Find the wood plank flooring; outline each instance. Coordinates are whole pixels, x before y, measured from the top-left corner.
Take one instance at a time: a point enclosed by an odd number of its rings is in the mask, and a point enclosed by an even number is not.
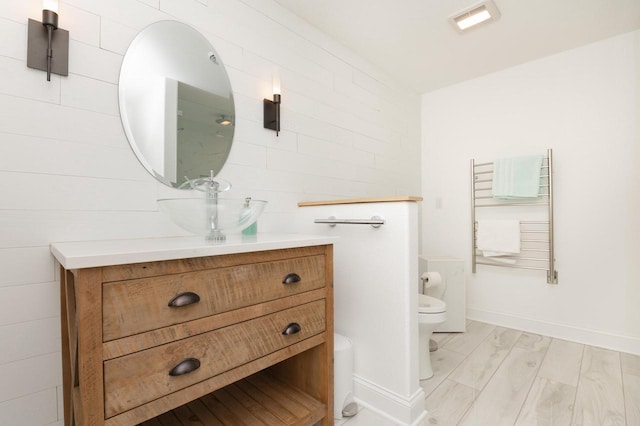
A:
[[[427,396],[426,403],[428,414],[423,426],[640,426],[640,356],[632,355],[473,321],[469,321],[466,333],[436,333],[433,338],[439,342],[439,350],[431,353],[434,378],[420,382]],[[365,409],[355,417],[335,422],[339,426],[395,426],[393,422]]]

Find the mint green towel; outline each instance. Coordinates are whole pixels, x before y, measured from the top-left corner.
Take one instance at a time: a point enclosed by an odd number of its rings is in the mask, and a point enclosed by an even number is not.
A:
[[[505,158],[494,161],[492,192],[494,198],[507,199],[530,198],[535,198],[539,196],[541,168],[542,164],[542,156],[525,156],[521,157]]]

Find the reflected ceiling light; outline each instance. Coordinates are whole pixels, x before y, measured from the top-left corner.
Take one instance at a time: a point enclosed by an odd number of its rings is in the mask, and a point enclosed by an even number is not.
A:
[[[497,20],[501,15],[495,4],[492,0],[488,0],[463,10],[450,17],[450,22],[455,26],[458,31],[462,32],[479,24]]]
[[[224,116],[222,116],[216,120],[216,124],[217,123],[223,126],[227,126],[232,125],[232,121],[223,115]]]

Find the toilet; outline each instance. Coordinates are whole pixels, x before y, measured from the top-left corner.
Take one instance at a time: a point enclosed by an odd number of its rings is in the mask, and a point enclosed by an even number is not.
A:
[[[446,304],[441,300],[434,297],[418,293],[419,303],[418,313],[419,321],[419,362],[420,380],[430,379],[433,375],[433,371],[431,365],[429,346],[429,342],[435,328],[446,320]]]

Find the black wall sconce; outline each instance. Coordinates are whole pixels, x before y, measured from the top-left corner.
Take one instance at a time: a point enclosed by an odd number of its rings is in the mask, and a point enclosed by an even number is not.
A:
[[[28,24],[27,66],[31,68],[42,70],[47,72],[47,81],[50,81],[50,75],[53,73],[64,76],[68,75],[69,32],[58,28],[58,13],[57,15],[58,4],[57,0],[43,0],[42,23],[35,20],[29,19]]]
[[[263,127],[267,129],[276,130],[276,136],[278,136],[280,129],[280,106],[281,102],[280,83],[277,73],[274,73],[273,80],[273,100],[263,99],[263,104],[264,116]]]
[[[277,137],[280,130],[280,111],[281,95],[274,93],[273,97],[273,101],[268,99],[263,99],[264,109],[264,128],[275,130]]]

